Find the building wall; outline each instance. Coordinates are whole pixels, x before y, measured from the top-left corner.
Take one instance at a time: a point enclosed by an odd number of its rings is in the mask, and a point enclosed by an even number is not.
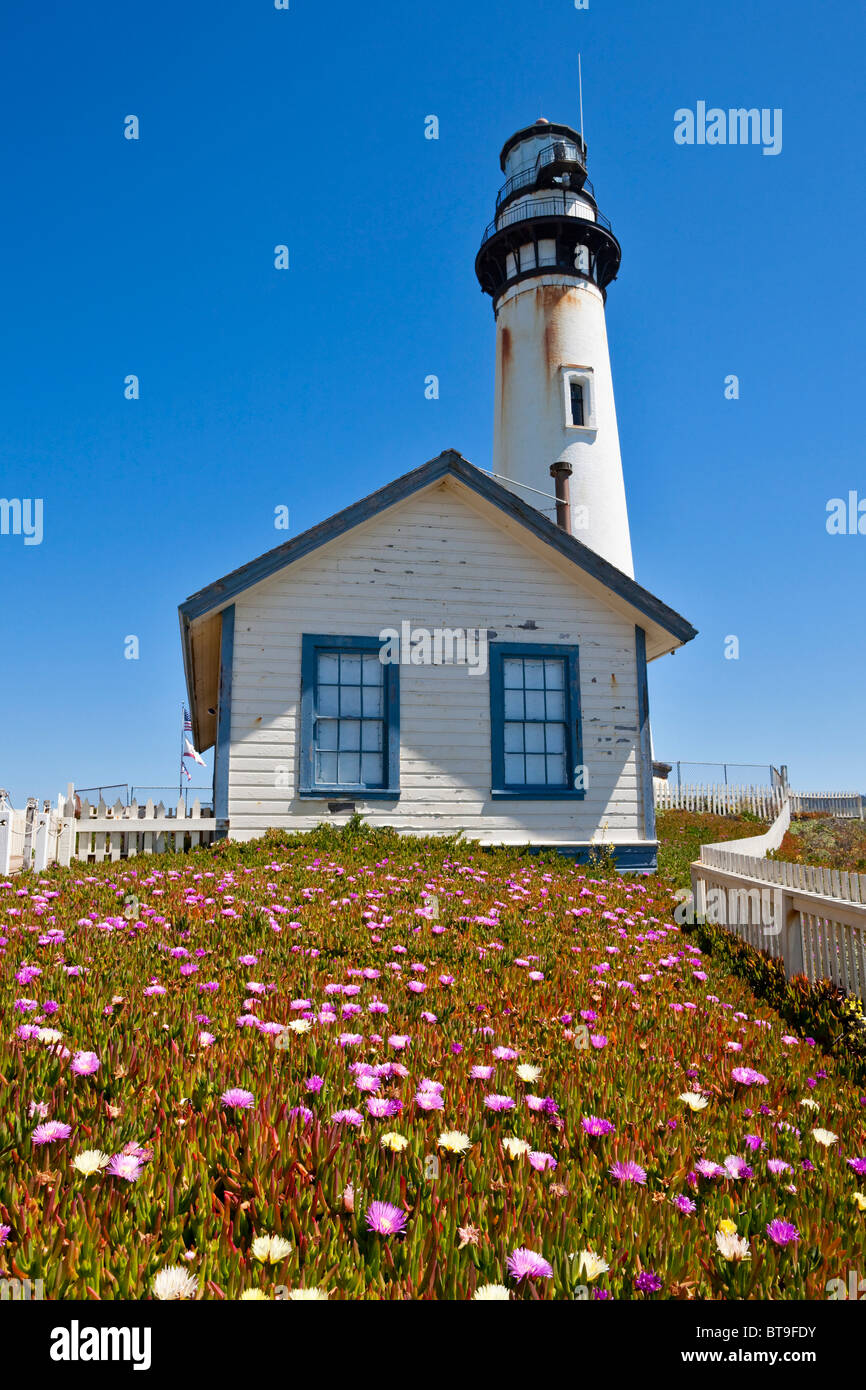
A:
[[[309,829],[323,820],[345,820],[328,812],[327,802],[297,798],[300,721],[301,639],[303,632],[372,635],[409,619],[413,626],[491,629],[501,641],[579,644],[583,751],[591,782],[584,801],[491,801],[490,796],[490,691],[488,675],[471,674],[465,666],[401,666],[400,682],[401,795],[397,803],[355,801],[370,824],[393,824],[412,834],[460,830],[486,843],[581,844],[599,838],[630,845],[643,840],[634,626],[582,589],[579,572],[520,544],[446,482],[413,496],[248,591],[236,600],[232,678],[229,819],[232,838],[250,839],[271,826]]]

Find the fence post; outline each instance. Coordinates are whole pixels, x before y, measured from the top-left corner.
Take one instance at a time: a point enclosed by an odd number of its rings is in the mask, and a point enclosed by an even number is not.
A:
[[[12,825],[13,811],[9,805],[6,791],[0,788],[0,874],[4,877],[9,876],[11,863]]]
[[[49,853],[49,835],[51,819],[50,809],[38,813],[36,817],[35,838],[35,850],[33,867],[35,872],[42,872],[47,868]]]
[[[782,956],[786,974],[789,980],[795,975],[805,973],[802,934],[801,914],[792,906],[790,897],[782,893],[780,915],[783,925]]]

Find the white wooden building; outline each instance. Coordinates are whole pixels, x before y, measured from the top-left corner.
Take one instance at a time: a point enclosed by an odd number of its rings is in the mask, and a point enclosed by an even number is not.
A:
[[[619,266],[619,245],[587,189],[585,144],[575,130],[539,121],[508,140],[500,160],[507,179],[475,266],[497,314],[495,475],[487,475],[451,450],[194,595],[180,607],[184,660],[196,747],[216,747],[214,797],[218,834],[249,840],[273,826],[302,829],[352,814],[414,834],[463,832],[480,842],[554,847],[584,860],[599,842],[612,845],[620,868],[646,872],[656,865],[656,847],[646,665],[696,636],[689,623],[634,581],[604,316],[605,289]]]

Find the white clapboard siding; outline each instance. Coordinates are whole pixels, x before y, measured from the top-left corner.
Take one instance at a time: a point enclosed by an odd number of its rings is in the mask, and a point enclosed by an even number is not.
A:
[[[591,771],[584,801],[499,801],[490,799],[490,678],[458,666],[400,666],[401,795],[394,804],[351,798],[372,825],[391,824],[413,833],[463,831],[485,842],[581,844],[597,838],[601,823],[610,841],[638,842],[643,839],[634,625],[588,592],[577,571],[557,558],[543,559],[445,487],[411,498],[244,593],[235,602],[229,803],[231,837],[251,838],[273,825],[304,829],[330,818],[326,802],[297,798],[302,634],[374,635],[405,620],[421,628],[488,629],[495,640],[579,645],[583,760]]]

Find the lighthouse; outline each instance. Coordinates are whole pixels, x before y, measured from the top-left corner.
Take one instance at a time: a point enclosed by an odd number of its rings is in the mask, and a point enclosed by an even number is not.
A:
[[[494,219],[485,232],[475,265],[481,289],[491,295],[497,325],[493,472],[520,497],[563,525],[578,539],[632,578],[633,565],[605,317],[606,291],[620,268],[621,248],[607,218],[600,213],[587,171],[586,144],[576,129],[542,119],[512,135],[501,151],[500,164],[505,180],[497,196]]]

